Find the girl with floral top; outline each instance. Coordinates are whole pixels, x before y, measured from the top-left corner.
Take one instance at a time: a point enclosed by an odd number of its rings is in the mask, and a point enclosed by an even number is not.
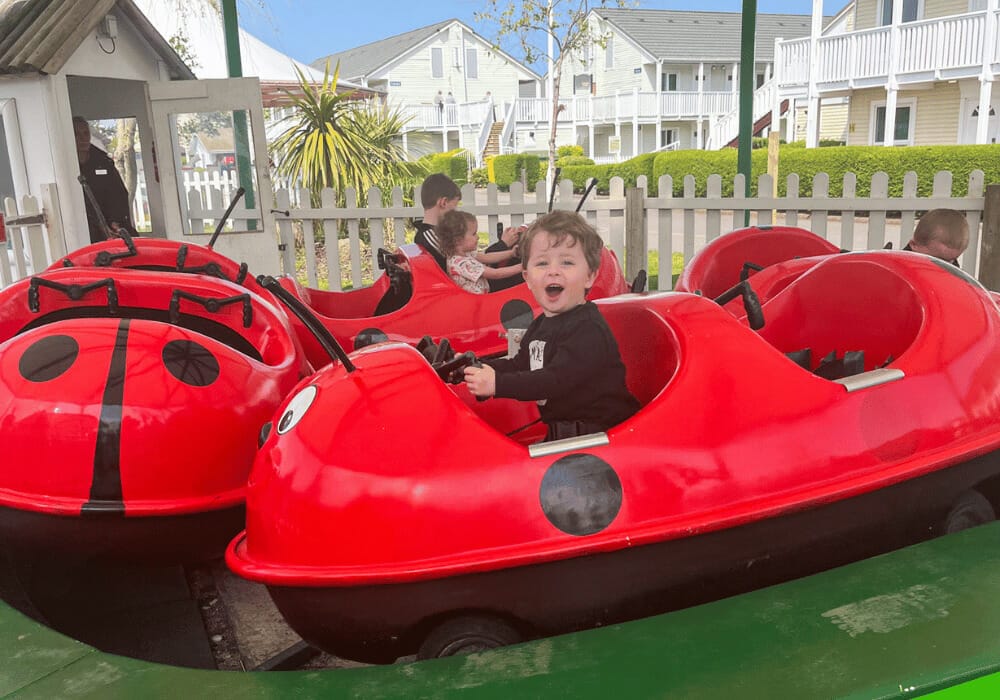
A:
[[[444,214],[436,227],[436,231],[442,251],[447,257],[446,270],[456,284],[468,292],[479,294],[485,294],[489,292],[488,280],[509,277],[522,274],[522,265],[516,264],[495,268],[487,266],[512,260],[516,254],[515,249],[491,253],[478,253],[478,227],[476,217],[467,211],[451,210]]]

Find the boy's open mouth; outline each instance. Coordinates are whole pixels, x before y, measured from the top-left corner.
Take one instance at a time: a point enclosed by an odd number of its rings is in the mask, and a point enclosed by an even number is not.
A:
[[[557,297],[562,293],[563,289],[562,285],[553,284],[545,286],[545,292],[547,296],[553,299]]]

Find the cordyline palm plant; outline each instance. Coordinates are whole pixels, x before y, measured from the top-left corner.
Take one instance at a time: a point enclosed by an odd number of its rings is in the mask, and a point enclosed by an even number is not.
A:
[[[331,75],[327,65],[321,85],[315,85],[297,68],[299,92],[285,91],[295,112],[280,122],[284,129],[272,143],[270,149],[277,174],[298,181],[311,192],[314,207],[319,205],[319,194],[323,188],[333,188],[342,204],[346,187],[357,189],[360,203],[370,187],[377,186],[385,192],[418,176],[419,166],[406,161],[405,153],[397,141],[407,120],[399,112],[371,102],[360,102],[350,92],[336,92],[339,75],[339,64]]]

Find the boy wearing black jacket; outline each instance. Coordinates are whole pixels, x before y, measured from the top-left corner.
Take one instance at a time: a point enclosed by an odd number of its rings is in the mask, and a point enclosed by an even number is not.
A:
[[[615,339],[596,306],[584,297],[596,278],[603,243],[595,230],[580,216],[572,212],[556,211],[537,219],[522,238],[521,251],[524,279],[543,311],[527,329],[517,355],[511,359],[487,360],[483,367],[467,367],[464,372],[466,383],[471,393],[479,397],[495,397],[538,401],[541,419],[548,425],[547,441],[606,430],[628,418],[638,410],[639,404],[626,388],[624,367]]]

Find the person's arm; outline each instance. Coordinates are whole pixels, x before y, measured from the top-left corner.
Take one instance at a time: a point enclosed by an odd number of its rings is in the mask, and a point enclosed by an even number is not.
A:
[[[515,257],[515,251],[511,249],[507,250],[487,253],[476,253],[475,258],[481,263],[488,265],[506,262]]]
[[[487,267],[483,269],[482,277],[488,280],[493,279],[499,279],[511,277],[522,273],[523,267],[519,264],[497,268]]]

